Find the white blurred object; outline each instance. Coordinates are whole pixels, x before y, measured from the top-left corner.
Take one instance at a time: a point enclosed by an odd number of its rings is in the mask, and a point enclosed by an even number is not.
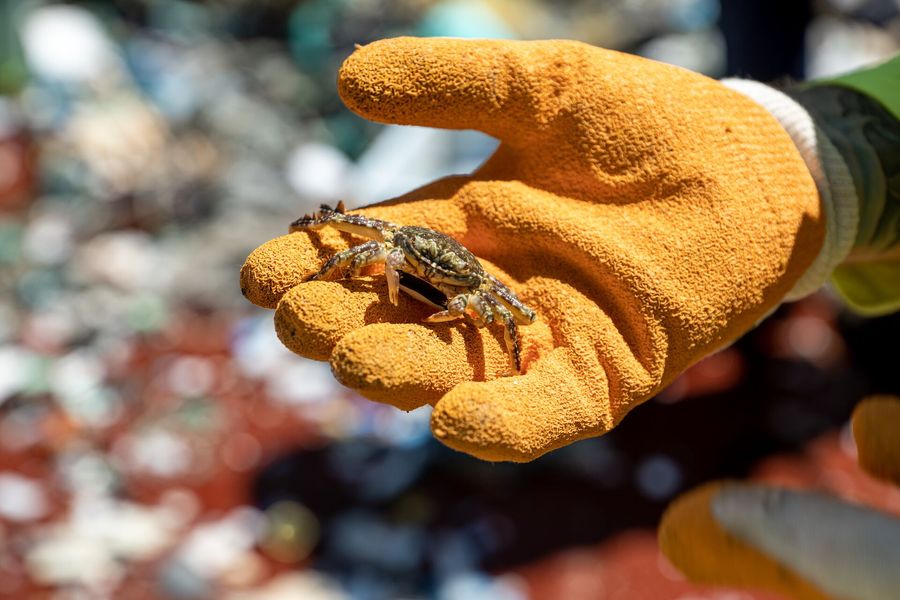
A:
[[[79,585],[91,588],[103,587],[108,589],[114,587],[123,576],[123,569],[98,540],[81,536],[66,526],[60,526],[46,532],[37,543],[25,553],[25,564],[28,574],[35,582],[45,585]]]
[[[183,566],[204,579],[211,580],[221,577],[240,562],[247,553],[251,552],[265,523],[265,517],[260,511],[249,507],[241,507],[233,510],[220,520],[206,523],[196,526],[177,551],[177,559]]]
[[[23,390],[29,382],[30,374],[36,366],[37,356],[19,346],[9,345],[0,347],[0,404],[13,395]]]
[[[268,314],[245,319],[237,329],[238,333],[235,337],[232,349],[232,353],[240,369],[245,376],[253,378],[262,378],[279,369],[288,358],[295,356],[281,344],[271,324],[271,318]]]
[[[176,147],[171,142],[167,124],[149,103],[128,93],[107,94],[100,102],[86,102],[77,107],[62,132],[61,139],[87,167],[109,197],[161,188],[166,178],[177,176],[169,161],[176,161]],[[197,147],[196,156],[182,157],[181,165],[188,165],[191,159],[202,158],[206,149]]]
[[[164,257],[158,245],[151,236],[143,232],[133,231],[115,231],[97,235],[79,247],[75,258],[77,267],[93,284],[106,283],[123,290],[164,290],[171,279],[171,270],[166,266]]]
[[[125,574],[123,562],[149,560],[155,558],[175,541],[180,525],[166,508],[148,507],[107,497],[76,495],[68,520],[50,525],[41,530],[34,543],[25,553],[25,562],[28,573],[34,581],[47,585],[79,585],[98,593],[109,592],[119,583]]]
[[[291,186],[302,198],[317,202],[328,202],[345,198],[348,183],[347,178],[352,165],[347,157],[337,149],[330,145],[318,143],[305,143],[295,148],[289,156],[285,167],[286,177]]]
[[[51,5],[36,9],[25,19],[21,35],[26,58],[31,68],[39,77],[71,83],[84,83],[100,79],[114,71],[121,71],[120,61],[113,45],[105,33],[101,24],[89,11],[71,5]]]
[[[197,397],[206,395],[211,391],[216,382],[216,370],[214,362],[202,357],[184,355],[174,359],[166,371],[165,378],[169,388],[176,394],[183,397]]]
[[[334,381],[328,362],[318,362],[293,356],[278,369],[269,374],[267,390],[274,397],[286,404],[302,405],[330,401],[339,393],[339,388]]]
[[[806,39],[807,53],[806,70],[808,79],[824,78],[855,70],[867,65],[884,60],[897,53],[900,48],[900,41],[884,29],[858,22],[849,21],[827,16],[815,18],[807,31]]]
[[[55,265],[63,263],[71,255],[73,238],[72,223],[61,215],[51,214],[45,214],[33,218],[28,225],[23,242],[23,249],[25,254],[30,260],[43,265]]]
[[[232,353],[245,376],[266,380],[268,393],[280,402],[290,405],[309,405],[333,400],[340,390],[331,373],[328,363],[304,359],[290,352],[278,339],[271,325],[271,317],[267,315],[247,320],[241,329],[242,333],[236,337]]]
[[[438,170],[442,164],[446,162],[446,140],[441,138],[447,134],[434,129],[415,127],[387,126],[378,135],[359,159],[353,183],[353,198],[358,201],[358,206],[397,196],[420,186],[432,180],[431,174]]]
[[[275,577],[262,587],[252,591],[230,593],[225,596],[225,600],[345,600],[350,598],[336,583],[323,574],[308,570],[301,572],[290,572]]]
[[[81,535],[102,540],[104,547],[116,557],[130,561],[148,560],[156,557],[174,542],[181,523],[172,516],[168,507],[150,507],[135,503],[107,498],[76,496],[73,503],[70,523]]]
[[[482,133],[470,131],[451,131],[409,126],[387,126],[381,131],[358,161],[353,175],[349,207],[361,206],[401,195],[439,178],[454,174],[468,174],[483,162],[496,148],[497,142]]]
[[[526,600],[529,596],[527,587],[522,579],[514,576],[504,576],[495,578],[476,572],[463,571],[449,577],[440,583],[436,595],[439,600],[468,600],[474,598],[482,600]]]
[[[73,351],[57,360],[50,369],[50,385],[57,403],[75,422],[94,427],[102,427],[110,425],[118,416],[121,409],[116,391],[104,384],[106,374],[103,359],[95,353],[88,350]]]
[[[190,472],[196,457],[186,438],[160,426],[126,434],[117,444],[116,449],[127,463],[129,470],[162,478],[174,478]]]
[[[685,33],[674,33],[657,36],[640,47],[638,52],[641,56],[681,67],[711,76],[719,76],[724,73],[726,61],[725,56],[725,43],[724,38],[718,29]]]
[[[57,477],[65,491],[75,496],[105,497],[114,493],[118,487],[118,474],[106,455],[95,450],[77,448],[71,451],[60,454],[55,467]]]
[[[47,498],[44,490],[39,481],[30,479],[13,472],[1,472],[0,477],[0,516],[11,521],[22,522],[36,520],[46,515],[49,509]]]

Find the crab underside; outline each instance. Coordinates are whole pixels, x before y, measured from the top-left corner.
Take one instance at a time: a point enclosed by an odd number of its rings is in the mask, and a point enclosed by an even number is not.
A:
[[[504,337],[514,373],[521,373],[521,355],[517,326],[533,323],[537,314],[518,299],[515,293],[495,277],[487,273],[473,254],[451,237],[431,229],[400,225],[359,215],[345,214],[342,201],[334,210],[323,204],[318,213],[302,217],[291,224],[290,231],[315,230],[327,226],[371,240],[333,255],[310,280],[334,278],[339,275],[358,276],[365,266],[383,263],[391,303],[397,305],[400,290],[421,301],[440,309],[425,319],[426,322],[439,322],[467,318],[481,328],[497,320],[504,325]]]

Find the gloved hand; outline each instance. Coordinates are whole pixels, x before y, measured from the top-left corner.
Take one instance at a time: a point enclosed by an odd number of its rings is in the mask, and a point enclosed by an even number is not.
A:
[[[395,308],[388,303],[383,276],[360,280],[302,282],[330,256],[352,242],[327,228],[315,234],[300,232],[274,239],[251,253],[240,274],[243,293],[255,304],[276,309],[275,322],[280,340],[297,354],[330,362],[336,379],[367,397],[406,409],[433,403],[432,431],[446,445],[488,460],[527,461],[573,441],[604,433],[691,364],[738,337],[776,307],[817,255],[823,239],[823,218],[814,182],[790,138],[773,117],[751,100],[700,74],[568,40],[535,42],[397,38],[360,47],[342,66],[337,80],[341,97],[352,111],[378,122],[483,131],[502,140],[497,152],[472,175],[442,179],[402,197],[358,212],[397,223],[432,228],[455,237],[538,313],[537,323],[520,328],[524,374],[507,378],[508,360],[499,328],[478,329],[466,323],[420,324],[432,309],[406,298]]]
[[[660,545],[667,557],[693,581],[711,584],[762,588],[802,600],[837,598],[877,600],[897,597],[900,586],[900,518],[816,493],[783,490],[762,485],[731,482],[718,482],[703,486],[680,497],[668,508],[659,528]],[[861,403],[854,412],[853,425],[860,465],[872,475],[900,485],[900,398],[875,397]]]

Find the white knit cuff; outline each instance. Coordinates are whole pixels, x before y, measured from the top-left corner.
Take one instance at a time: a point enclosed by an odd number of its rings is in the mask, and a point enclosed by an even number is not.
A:
[[[748,97],[769,111],[789,134],[803,158],[817,186],[825,218],[826,231],[824,241],[818,256],[785,297],[786,301],[796,300],[814,292],[824,284],[833,271],[851,251],[858,230],[859,212],[857,195],[849,170],[841,155],[805,109],[798,103],[785,94],[770,87],[754,81],[738,79],[726,79],[721,81],[726,86]]]

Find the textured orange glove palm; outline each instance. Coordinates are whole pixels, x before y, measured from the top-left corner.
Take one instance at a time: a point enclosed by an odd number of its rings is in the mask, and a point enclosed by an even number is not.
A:
[[[403,224],[429,227],[455,237],[538,312],[538,322],[520,329],[525,374],[504,378],[509,362],[499,328],[478,329],[466,323],[420,324],[431,309],[405,297],[397,308],[388,304],[383,276],[360,280],[301,282],[336,251],[357,242],[327,229],[315,234],[300,232],[274,239],[251,253],[242,270],[242,291],[255,304],[276,309],[275,326],[284,345],[301,355],[330,362],[337,379],[367,397],[406,409],[433,403],[432,430],[446,445],[488,460],[527,461],[576,440],[602,434],[694,362],[741,335],[777,305],[816,256],[825,231],[815,184],[790,138],[765,110],[715,81],[682,69],[570,41],[534,42],[397,38],[359,48],[342,66],[337,80],[341,97],[351,110],[378,122],[483,131],[502,140],[497,152],[473,174],[444,179],[359,213]]]

